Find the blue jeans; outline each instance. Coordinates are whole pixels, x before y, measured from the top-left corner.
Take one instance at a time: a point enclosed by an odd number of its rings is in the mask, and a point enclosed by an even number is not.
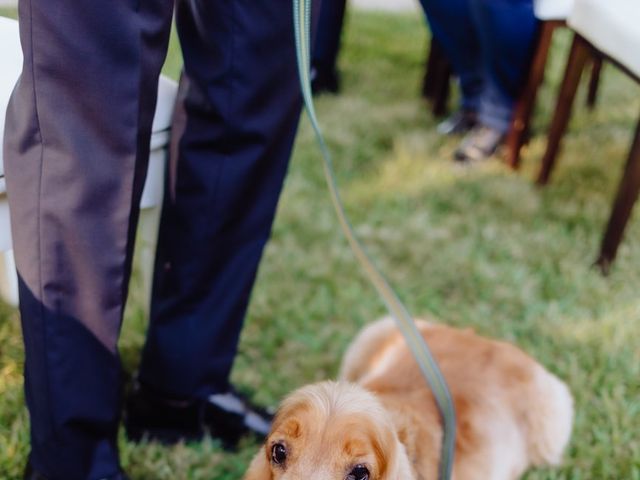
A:
[[[442,46],[459,80],[462,93],[462,108],[478,112],[480,124],[506,132],[511,120],[515,101],[521,90],[527,74],[538,24],[533,11],[533,0],[420,0],[434,36]]]

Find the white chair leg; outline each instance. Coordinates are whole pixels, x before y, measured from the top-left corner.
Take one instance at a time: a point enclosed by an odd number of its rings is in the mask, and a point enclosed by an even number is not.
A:
[[[18,284],[13,251],[10,250],[0,253],[0,297],[7,303],[14,306],[18,306]]]
[[[152,208],[148,208],[141,210],[134,259],[133,272],[137,276],[138,286],[136,289],[136,299],[147,315],[150,303],[157,239],[160,218],[161,208],[158,206]]]

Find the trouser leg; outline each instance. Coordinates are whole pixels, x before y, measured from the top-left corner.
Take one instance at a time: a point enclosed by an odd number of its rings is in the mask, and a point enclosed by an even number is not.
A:
[[[177,21],[185,59],[185,65],[175,117],[170,179],[161,222],[151,309],[151,322],[140,371],[141,383],[174,397],[201,397],[226,389],[245,313],[261,255],[269,236],[299,117],[301,101],[297,78],[291,0],[178,2]]]
[[[337,58],[339,53],[344,21],[346,0],[322,0],[319,16],[317,32],[314,47],[312,63],[316,68],[325,72],[334,72],[336,69]]]
[[[9,105],[5,133],[4,159],[17,266],[20,280],[20,307],[25,343],[25,392],[31,419],[32,466],[52,480],[98,479],[112,475],[119,470],[116,437],[119,414],[120,368],[116,346],[126,296],[138,202],[144,180],[158,76],[165,55],[172,9],[172,0],[114,0],[107,2],[59,0],[21,0],[19,6],[21,38],[25,58],[24,69]]]
[[[455,72],[459,79],[462,93],[462,108],[475,111],[479,109],[480,97],[484,88],[484,74],[479,41],[479,34],[470,9],[470,0],[421,0],[422,5],[425,12],[433,35],[442,47]]]
[[[485,74],[485,88],[481,96],[479,116],[480,122],[493,128],[504,132],[508,130],[512,118],[515,102],[522,90],[532,57],[538,23],[534,14],[532,0],[469,0],[472,16],[478,32],[481,45],[482,58]]]

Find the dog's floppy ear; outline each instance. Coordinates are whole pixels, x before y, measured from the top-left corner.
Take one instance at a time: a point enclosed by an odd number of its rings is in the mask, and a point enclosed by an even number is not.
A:
[[[380,470],[379,475],[384,479],[394,480],[399,479],[406,480],[410,480],[415,478],[411,468],[409,459],[404,446],[399,440],[390,423],[384,427],[378,426],[370,433],[374,450],[375,457]]]
[[[267,459],[267,456],[265,451],[265,447],[261,447],[261,448],[256,455],[252,461],[243,479],[244,480],[272,480],[272,477],[270,465]]]

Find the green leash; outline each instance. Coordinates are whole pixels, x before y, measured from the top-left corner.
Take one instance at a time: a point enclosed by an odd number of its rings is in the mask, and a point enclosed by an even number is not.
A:
[[[447,480],[451,478],[455,446],[456,422],[454,406],[447,385],[437,364],[411,316],[379,270],[375,266],[356,237],[344,210],[334,173],[331,156],[322,134],[316,115],[311,91],[310,72],[310,47],[311,0],[293,0],[295,38],[300,81],[305,107],[319,144],[324,161],[324,170],[333,204],[343,231],[354,253],[395,320],[434,395],[443,423],[443,439],[439,472],[439,480]]]

